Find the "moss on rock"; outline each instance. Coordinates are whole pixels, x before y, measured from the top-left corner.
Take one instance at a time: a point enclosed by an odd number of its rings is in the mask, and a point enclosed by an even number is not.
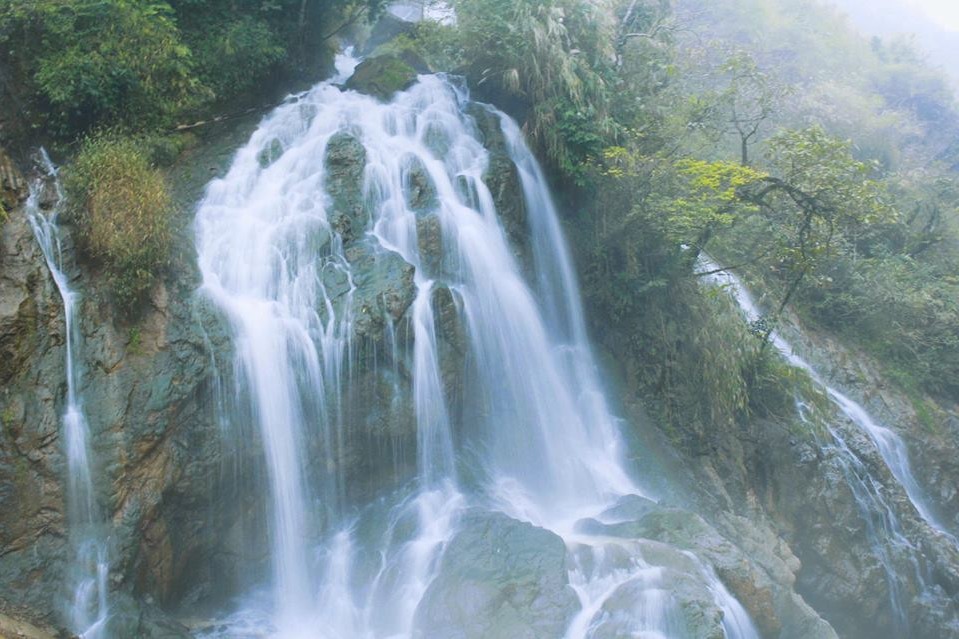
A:
[[[410,63],[394,55],[382,55],[366,60],[358,65],[353,75],[346,83],[346,88],[370,95],[385,101],[391,99],[395,93],[405,90],[414,84],[417,78],[417,72]]]

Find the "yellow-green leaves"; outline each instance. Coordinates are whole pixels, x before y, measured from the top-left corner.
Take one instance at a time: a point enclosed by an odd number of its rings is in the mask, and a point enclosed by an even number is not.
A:
[[[619,145],[605,148],[599,166],[600,175],[615,181],[640,180],[654,185],[647,203],[647,212],[671,241],[677,244],[694,245],[705,235],[709,235],[731,225],[743,216],[756,213],[759,209],[756,205],[739,197],[741,189],[758,183],[767,176],[762,171],[736,163],[724,161],[711,161],[688,158],[674,160],[641,156]]]
[[[668,220],[668,232],[675,240],[685,244],[694,244],[706,234],[710,235],[723,228],[731,225],[742,216],[754,213],[759,209],[754,205],[738,198],[740,188],[756,183],[765,177],[764,173],[748,167],[725,161],[712,162],[703,160],[683,159],[674,163],[678,195],[665,201],[662,208]]]
[[[150,165],[141,145],[137,141],[112,135],[99,135],[86,140],[78,156],[65,172],[64,181],[76,217],[81,248],[91,257],[104,266],[114,300],[123,314],[135,315],[137,306],[168,262],[172,242],[171,217],[174,211],[173,203],[162,175]]]

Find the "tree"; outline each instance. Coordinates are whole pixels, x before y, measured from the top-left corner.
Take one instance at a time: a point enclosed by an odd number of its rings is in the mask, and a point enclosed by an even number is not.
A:
[[[75,0],[39,0],[28,3],[8,3],[0,8],[0,40],[8,41],[14,56],[12,63],[35,84],[40,99],[46,103],[55,128],[61,133],[85,129],[102,122],[155,122],[186,104],[195,95],[199,85],[193,76],[190,50],[182,43],[171,7],[163,1],[110,0],[99,2]]]
[[[788,283],[775,315],[781,314],[807,275],[832,256],[840,238],[854,236],[865,227],[893,219],[896,214],[887,202],[883,186],[870,176],[875,166],[856,160],[851,154],[851,142],[830,138],[820,126],[780,133],[770,141],[768,157],[771,170],[778,175],[769,175],[739,190],[739,198],[757,208],[769,231],[768,238],[777,267]]]
[[[721,68],[721,72],[728,76],[728,87],[719,95],[719,101],[726,112],[726,132],[735,135],[738,139],[741,165],[745,166],[749,164],[749,147],[758,142],[761,129],[770,119],[791,91],[773,77],[760,69],[754,59],[747,53],[742,51],[732,55]]]

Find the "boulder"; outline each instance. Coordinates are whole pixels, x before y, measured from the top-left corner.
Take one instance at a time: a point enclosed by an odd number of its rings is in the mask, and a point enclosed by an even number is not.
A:
[[[445,549],[437,576],[428,588],[416,612],[414,637],[435,639],[487,639],[491,637],[508,637],[512,639],[554,639],[562,636],[579,604],[575,593],[568,583],[565,545],[562,539],[551,532],[497,513],[471,511],[461,519],[459,531]]]
[[[331,137],[326,146],[326,189],[332,201],[328,216],[333,229],[338,232],[346,243],[362,235],[369,221],[369,214],[363,205],[362,191],[364,170],[366,163],[366,151],[360,141],[347,132],[338,132]]]
[[[346,83],[346,88],[370,95],[384,101],[388,101],[398,92],[409,88],[417,81],[417,71],[410,63],[393,54],[385,54],[365,60],[357,66],[353,74]]]

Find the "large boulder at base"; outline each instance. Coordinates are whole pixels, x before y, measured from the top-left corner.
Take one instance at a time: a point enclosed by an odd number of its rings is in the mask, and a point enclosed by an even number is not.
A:
[[[461,520],[460,529],[445,550],[438,575],[428,588],[416,612],[414,636],[420,639],[489,639],[496,637],[515,639],[553,639],[561,637],[579,606],[577,597],[568,582],[565,545],[562,539],[549,531],[510,518],[503,514],[472,511]]]

